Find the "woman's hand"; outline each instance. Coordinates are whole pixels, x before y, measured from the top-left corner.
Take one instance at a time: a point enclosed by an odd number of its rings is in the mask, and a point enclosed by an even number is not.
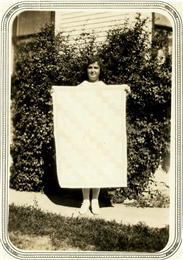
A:
[[[53,95],[54,91],[55,91],[53,87],[52,87],[50,92],[51,96]]]
[[[131,92],[130,86],[127,85],[125,88],[125,92],[128,94],[132,93]]]

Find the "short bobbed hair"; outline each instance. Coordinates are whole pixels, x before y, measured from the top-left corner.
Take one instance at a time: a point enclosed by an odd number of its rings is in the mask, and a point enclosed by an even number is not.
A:
[[[97,62],[101,69],[102,65],[102,61],[100,57],[98,56],[100,55],[93,55],[88,57],[87,67],[91,64],[95,63],[96,62]]]

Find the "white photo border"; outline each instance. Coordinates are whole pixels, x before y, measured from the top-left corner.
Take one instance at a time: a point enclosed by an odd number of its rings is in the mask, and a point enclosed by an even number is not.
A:
[[[166,259],[174,255],[181,245],[181,241],[182,229],[181,224],[182,212],[181,208],[182,202],[182,156],[182,128],[183,124],[182,119],[182,91],[181,87],[182,79],[182,30],[183,32],[182,20],[179,13],[173,6],[166,2],[156,1],[146,2],[148,1],[116,1],[118,2],[106,1],[101,2],[97,1],[86,2],[48,1],[25,1],[21,2],[18,2],[10,7],[3,16],[1,25],[2,43],[2,75],[1,98],[1,153],[2,155],[0,159],[1,173],[1,204],[1,242],[6,252],[17,259],[90,259],[117,259],[142,259],[149,258]],[[173,69],[174,71],[172,79],[172,90],[175,99],[174,103],[173,114],[175,124],[171,126],[174,128],[175,136],[174,143],[175,141],[175,154],[173,155],[175,159],[174,167],[175,173],[175,184],[173,198],[175,220],[174,237],[172,242],[167,249],[167,247],[161,251],[156,253],[112,252],[66,252],[59,251],[55,252],[51,251],[31,251],[21,250],[15,247],[10,241],[8,236],[9,192],[9,170],[10,138],[10,95],[11,91],[10,68],[10,51],[11,41],[10,34],[12,18],[21,11],[34,10],[51,10],[72,9],[98,9],[102,8],[119,9],[123,10],[128,9],[138,12],[142,10],[147,10],[153,12],[154,9],[164,11],[173,19],[173,58],[174,62]]]

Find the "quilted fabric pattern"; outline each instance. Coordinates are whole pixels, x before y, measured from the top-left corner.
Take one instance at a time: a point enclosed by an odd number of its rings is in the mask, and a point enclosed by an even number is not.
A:
[[[121,187],[127,186],[127,166],[126,143],[126,92],[124,91],[125,85],[113,86],[104,86],[92,87],[91,84],[88,86],[67,87],[53,86],[53,93],[54,128],[56,147],[57,173],[60,186],[67,188]]]

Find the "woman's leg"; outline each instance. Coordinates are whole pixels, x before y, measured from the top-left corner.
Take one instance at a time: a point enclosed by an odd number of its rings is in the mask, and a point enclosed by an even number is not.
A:
[[[83,188],[82,191],[83,197],[83,201],[82,205],[80,209],[80,214],[86,214],[90,206],[90,202],[89,198],[90,194],[90,189],[88,188]]]
[[[83,197],[83,201],[86,201],[84,200],[89,201],[90,191],[90,189],[88,188],[83,188],[82,191]]]
[[[100,191],[100,188],[93,188],[92,191],[92,200],[98,200],[99,195]]]
[[[92,204],[91,202],[92,210],[93,214],[97,214],[96,215],[100,213],[99,203],[98,201],[100,190],[100,188],[93,188],[92,191]]]

